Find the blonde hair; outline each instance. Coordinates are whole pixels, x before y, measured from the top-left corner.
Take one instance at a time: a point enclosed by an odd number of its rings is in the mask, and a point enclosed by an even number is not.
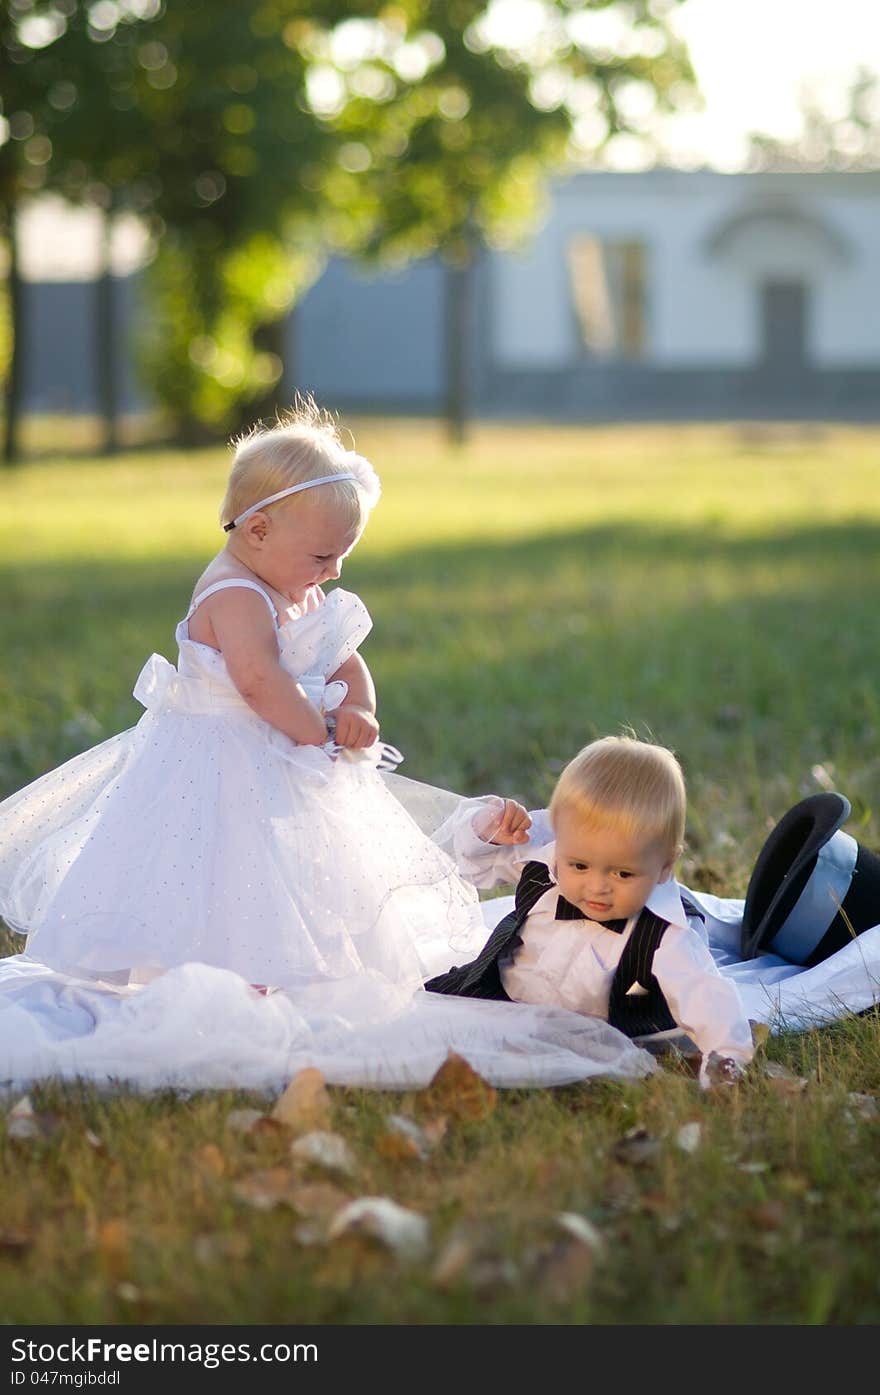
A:
[[[335,420],[317,406],[313,398],[297,396],[293,409],[279,417],[275,428],[256,426],[233,441],[234,457],[220,513],[220,522],[225,526],[254,504],[288,487],[327,475],[347,472],[345,450]],[[355,481],[349,479],[318,486],[320,498],[340,511],[344,527],[362,529],[368,510]],[[313,491],[306,490],[273,507],[296,507],[313,498]]]
[[[672,750],[629,736],[606,736],[586,745],[561,772],[550,802],[550,819],[553,824],[561,808],[568,810],[586,825],[594,827],[612,825],[628,836],[643,836],[662,844],[675,858],[682,851],[686,814],[686,789],[682,770]]]

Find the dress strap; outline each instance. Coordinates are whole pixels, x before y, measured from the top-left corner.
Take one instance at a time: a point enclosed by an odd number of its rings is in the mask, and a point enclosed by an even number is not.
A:
[[[265,589],[255,582],[242,578],[230,578],[213,583],[195,597],[184,619],[189,620],[199,605],[209,596],[221,590],[235,587],[250,589],[256,592],[262,596],[269,608],[276,626],[278,622],[278,613],[273,601]]]

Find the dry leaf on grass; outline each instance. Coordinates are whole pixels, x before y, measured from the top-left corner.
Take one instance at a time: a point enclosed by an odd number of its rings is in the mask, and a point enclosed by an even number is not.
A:
[[[7,1114],[6,1133],[9,1138],[21,1141],[39,1138],[44,1136],[44,1129],[34,1112],[32,1101],[28,1095],[20,1098]]]
[[[193,1243],[193,1251],[196,1261],[203,1266],[209,1266],[217,1263],[244,1260],[251,1254],[252,1244],[250,1237],[238,1231],[233,1232],[211,1233],[197,1236]]]
[[[596,1253],[592,1247],[569,1235],[553,1244],[535,1257],[530,1274],[530,1282],[538,1287],[546,1296],[557,1302],[569,1301],[580,1293],[589,1285],[595,1269]]]
[[[880,1115],[876,1098],[872,1095],[855,1092],[848,1092],[847,1097],[847,1106],[846,1113],[852,1120],[859,1119],[874,1122]]]
[[[558,1213],[555,1219],[560,1228],[573,1238],[590,1248],[597,1257],[605,1251],[605,1242],[600,1232],[594,1224],[580,1213],[570,1212]]]
[[[692,1121],[680,1126],[675,1135],[676,1146],[682,1151],[689,1154],[695,1153],[700,1143],[702,1128],[701,1122]]]
[[[298,1243],[306,1245],[325,1244],[329,1239],[329,1228],[334,1218],[342,1208],[352,1201],[351,1195],[329,1183],[304,1184],[296,1190],[295,1207],[302,1221],[293,1234]]]
[[[459,1121],[477,1121],[488,1117],[494,1111],[497,1100],[497,1092],[470,1065],[466,1059],[451,1050],[428,1086],[415,1097],[419,1112],[434,1115],[444,1115]]]
[[[233,1188],[235,1197],[259,1210],[270,1210],[280,1205],[295,1206],[295,1193],[298,1179],[288,1168],[276,1167],[255,1172],[239,1180]]]
[[[770,1036],[770,1027],[766,1024],[749,1018],[749,1024],[751,1031],[752,1041],[756,1052],[762,1050]]]
[[[438,1255],[431,1274],[431,1282],[438,1288],[445,1289],[467,1278],[476,1258],[478,1250],[478,1243],[472,1232],[459,1228],[447,1237]]]
[[[633,1127],[613,1146],[613,1154],[618,1161],[634,1166],[643,1166],[651,1162],[660,1151],[660,1141],[649,1134],[643,1127]]]
[[[351,1202],[336,1214],[329,1227],[329,1235],[331,1239],[351,1233],[369,1235],[404,1260],[414,1261],[426,1258],[430,1248],[430,1232],[428,1220],[420,1214],[402,1207],[387,1197],[360,1197]]]
[[[809,1085],[809,1078],[798,1076],[787,1067],[776,1061],[764,1061],[762,1067],[764,1074],[773,1092],[783,1097],[800,1095]]]
[[[99,1223],[96,1239],[98,1251],[103,1269],[112,1279],[121,1280],[127,1273],[130,1243],[129,1229],[127,1223],[118,1217]]]
[[[385,1131],[379,1136],[376,1146],[380,1156],[393,1161],[425,1161],[445,1133],[447,1124],[446,1118],[442,1116],[421,1126],[413,1120],[401,1115],[390,1115],[385,1122]]]
[[[193,1162],[196,1168],[204,1174],[216,1177],[224,1176],[226,1169],[226,1159],[217,1144],[209,1143],[197,1149],[193,1157]]]
[[[123,1281],[118,1284],[116,1288],[116,1295],[122,1302],[131,1307],[140,1307],[144,1305],[145,1301],[144,1293],[129,1281]]]
[[[431,1272],[431,1284],[442,1291],[465,1285],[471,1292],[495,1295],[501,1288],[513,1286],[521,1280],[521,1270],[514,1261],[501,1253],[501,1240],[491,1229],[471,1219],[460,1223],[448,1234],[440,1249]]]
[[[770,1200],[747,1208],[744,1213],[746,1218],[752,1226],[761,1231],[777,1231],[784,1225],[786,1215],[783,1203],[777,1200]]]
[[[674,1208],[673,1200],[665,1193],[657,1191],[646,1191],[640,1193],[637,1199],[635,1208],[641,1213],[652,1216],[665,1231],[673,1233],[681,1227],[682,1221],[682,1216],[680,1211]]]
[[[11,1229],[0,1230],[0,1253],[5,1257],[21,1257],[31,1248],[34,1238],[31,1232],[22,1229]]]
[[[242,1109],[230,1112],[226,1119],[226,1127],[235,1132],[249,1133],[266,1116],[256,1109]]]
[[[331,1101],[327,1092],[323,1075],[316,1068],[306,1068],[295,1075],[272,1109],[270,1117],[279,1121],[287,1127],[298,1132],[307,1132],[311,1130],[328,1128],[331,1121]]]
[[[340,1135],[328,1132],[314,1131],[303,1135],[291,1144],[290,1155],[297,1163],[313,1165],[344,1176],[354,1176],[357,1171],[357,1160],[345,1139]]]

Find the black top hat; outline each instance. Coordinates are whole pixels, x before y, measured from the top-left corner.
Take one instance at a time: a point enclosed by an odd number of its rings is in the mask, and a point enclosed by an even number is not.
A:
[[[838,793],[821,793],[804,799],[787,812],[771,832],[758,857],[747,889],[742,928],[742,955],[745,960],[767,951],[807,968],[823,961],[862,931],[880,923],[880,858],[840,829],[850,813],[850,802]]]

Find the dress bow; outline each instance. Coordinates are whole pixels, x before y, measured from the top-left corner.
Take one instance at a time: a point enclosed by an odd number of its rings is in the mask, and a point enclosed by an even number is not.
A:
[[[133,690],[133,695],[147,710],[154,710],[174,699],[180,690],[180,681],[177,669],[163,656],[154,652],[143,666]]]

